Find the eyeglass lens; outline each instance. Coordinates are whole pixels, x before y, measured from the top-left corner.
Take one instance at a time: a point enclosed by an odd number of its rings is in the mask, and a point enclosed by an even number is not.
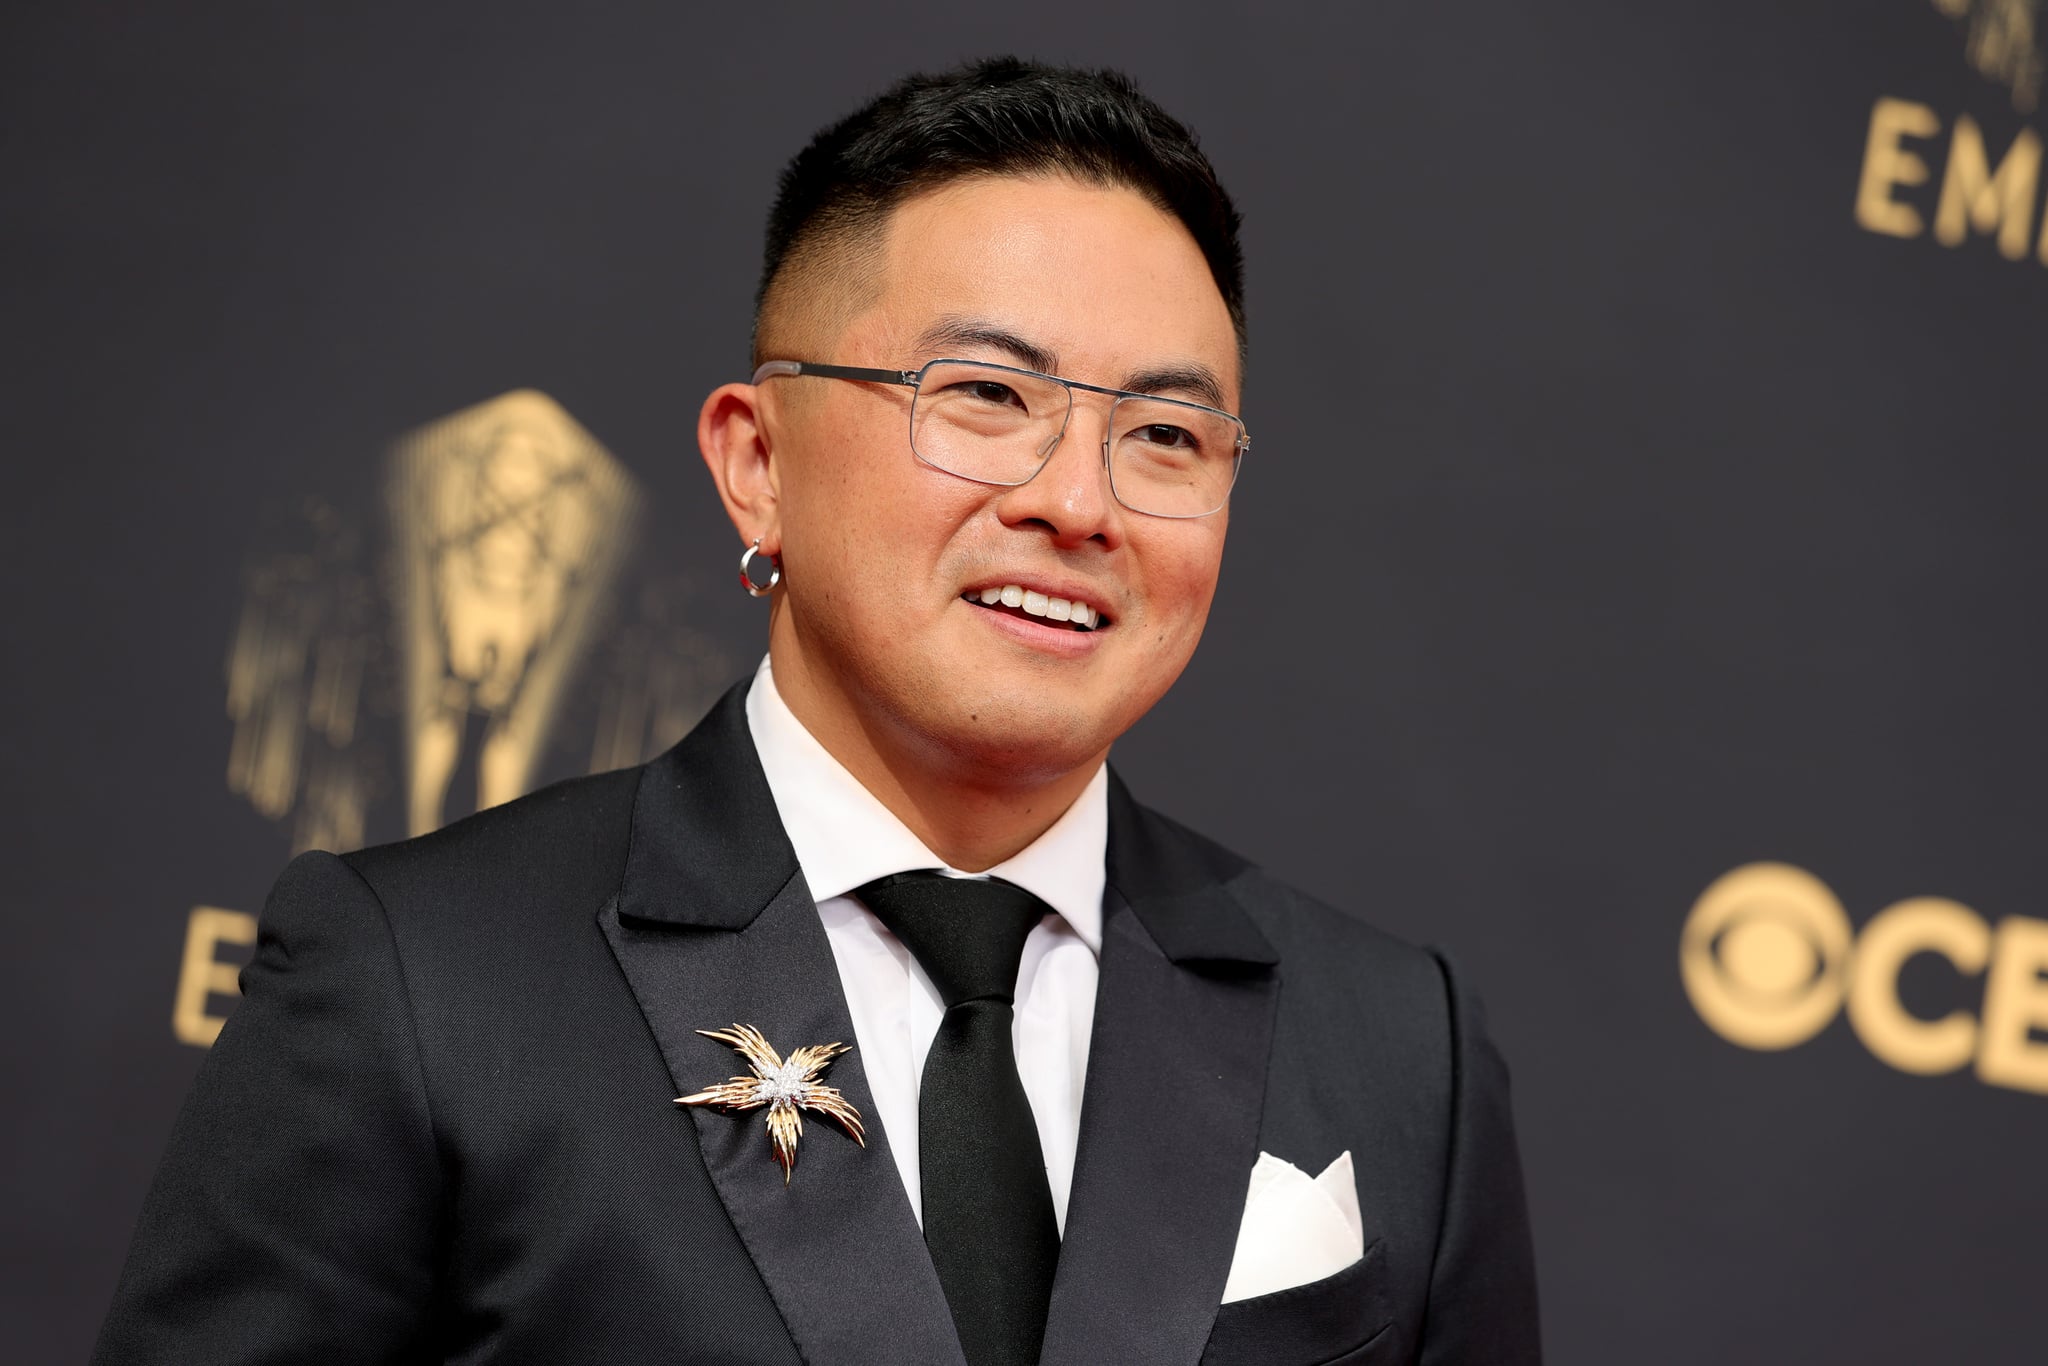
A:
[[[990,484],[1015,485],[1029,481],[1049,458],[1065,431],[1072,407],[1072,392],[1056,379],[998,366],[941,361],[923,370],[912,407],[912,448],[920,459],[950,473]],[[1243,427],[1236,419],[1176,400],[1125,396],[1114,401],[1109,432],[1111,486],[1118,500],[1134,511],[1169,517],[1199,516],[1220,508],[1228,497],[1240,455]]]

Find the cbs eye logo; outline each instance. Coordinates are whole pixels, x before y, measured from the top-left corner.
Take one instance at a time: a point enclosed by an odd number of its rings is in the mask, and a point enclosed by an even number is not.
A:
[[[1852,936],[1850,922],[1838,900],[1819,879],[1791,865],[1762,863],[1741,868],[1718,879],[1701,897],[1687,921],[1681,943],[1681,965],[1685,986],[1702,1018],[1727,1040],[1757,1050],[1780,1050],[1805,1042],[1832,1021],[1845,995]]]
[[[1901,1071],[1932,1076],[1974,1064],[1979,1079],[1990,1084],[2048,1094],[2048,921],[2009,917],[1994,928],[1974,910],[1945,898],[1919,896],[1881,910],[1858,934],[1832,890],[1812,874],[1784,863],[1756,863],[1733,870],[1705,889],[1680,934],[1682,984],[1701,1018],[1725,1040],[1759,1051],[1781,1050],[1801,1044],[1825,1029],[1845,1007],[1854,1032],[1876,1057]],[[1938,956],[1962,977],[1984,976],[1983,1007],[1979,1014],[1959,1009],[1938,1020],[1909,1012],[1898,997],[1898,975],[1908,961],[1922,954]]]

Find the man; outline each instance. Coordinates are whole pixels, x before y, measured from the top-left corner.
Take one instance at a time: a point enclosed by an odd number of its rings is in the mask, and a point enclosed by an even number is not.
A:
[[[1118,76],[992,62],[901,85],[813,142],[783,177],[758,304],[754,383],[724,385],[703,406],[699,443],[741,541],[747,590],[770,597],[769,659],[674,750],[639,769],[562,784],[405,845],[295,861],[272,895],[242,1003],[209,1059],[148,1203],[97,1360],[953,1363],[1535,1362],[1533,1275],[1502,1067],[1444,963],[1313,903],[1208,841],[1137,805],[1104,766],[1110,745],[1167,690],[1197,645],[1218,576],[1231,484],[1248,444],[1238,411],[1244,336],[1235,212],[1188,133]]]

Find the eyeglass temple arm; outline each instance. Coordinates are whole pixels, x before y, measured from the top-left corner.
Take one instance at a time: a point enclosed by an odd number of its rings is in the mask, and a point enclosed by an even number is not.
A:
[[[772,377],[794,377],[807,375],[858,381],[884,383],[916,388],[918,381],[918,372],[912,371],[843,366],[815,363],[777,360],[765,362],[755,371],[751,382],[757,385]]]

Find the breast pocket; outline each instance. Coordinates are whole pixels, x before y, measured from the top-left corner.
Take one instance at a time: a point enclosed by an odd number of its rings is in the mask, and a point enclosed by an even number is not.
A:
[[[1375,1240],[1357,1262],[1320,1281],[1220,1306],[1200,1366],[1364,1366],[1395,1361],[1396,1338],[1386,1297],[1383,1240]]]

